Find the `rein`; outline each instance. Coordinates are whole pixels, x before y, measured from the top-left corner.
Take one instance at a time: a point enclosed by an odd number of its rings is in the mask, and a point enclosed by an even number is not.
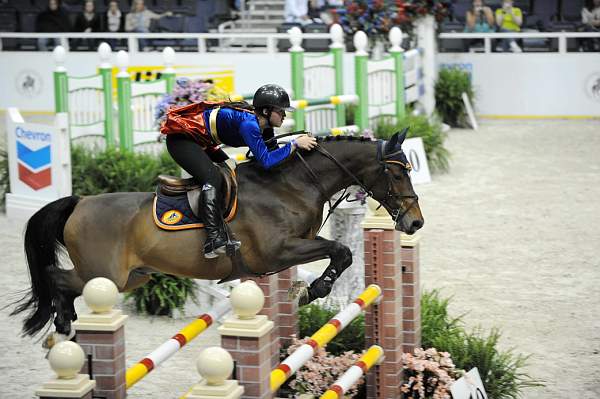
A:
[[[405,195],[393,193],[392,188],[392,179],[394,178],[389,171],[389,164],[395,164],[399,165],[408,171],[412,170],[410,163],[392,159],[401,154],[402,150],[397,151],[389,154],[384,154],[384,140],[378,140],[377,145],[377,161],[382,167],[370,188],[368,187],[344,165],[340,162],[328,151],[319,144],[314,149],[330,160],[359,186],[363,190],[367,197],[373,197],[372,187],[378,182],[382,174],[386,175],[388,179],[388,186],[385,198],[381,201],[378,209],[382,206],[386,206],[391,210],[394,223],[401,219],[414,207],[418,200],[417,195]],[[317,232],[318,234],[336,208],[344,201],[351,202],[356,201],[349,199],[351,193],[347,193],[349,187],[346,187],[339,198],[333,203],[326,193],[317,175],[299,151],[294,152],[308,173],[314,185],[329,206],[328,212]],[[393,200],[398,198],[403,199],[412,199],[410,205],[401,213],[399,209],[395,209],[389,205],[389,200]],[[306,134],[306,131],[296,131],[275,136],[265,142],[267,144],[280,138],[301,134]],[[402,134],[409,130],[406,127]]]

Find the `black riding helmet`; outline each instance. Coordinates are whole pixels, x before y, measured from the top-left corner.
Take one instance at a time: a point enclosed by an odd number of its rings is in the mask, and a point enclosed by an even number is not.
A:
[[[290,106],[290,99],[288,94],[281,86],[274,84],[267,84],[260,87],[255,93],[253,99],[253,105],[256,109],[269,108],[269,109],[276,108],[291,112],[295,110],[294,108]]]

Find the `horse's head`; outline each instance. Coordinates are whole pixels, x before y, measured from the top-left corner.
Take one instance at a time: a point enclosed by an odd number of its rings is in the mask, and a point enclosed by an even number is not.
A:
[[[371,189],[373,196],[388,212],[394,220],[396,229],[411,235],[423,226],[424,222],[418,202],[418,198],[414,191],[408,172],[412,169],[401,147],[406,137],[407,128],[401,133],[395,133],[388,142],[380,141],[378,145],[378,152],[377,156],[379,164],[377,175]]]

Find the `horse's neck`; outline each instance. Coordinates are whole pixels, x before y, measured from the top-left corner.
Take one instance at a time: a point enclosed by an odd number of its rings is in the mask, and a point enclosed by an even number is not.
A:
[[[373,142],[345,141],[335,141],[320,143],[323,147],[327,151],[360,181],[364,183],[364,173],[375,161],[377,148]],[[318,176],[328,198],[340,191],[356,183],[355,179],[330,159],[314,150],[313,149],[310,165]]]

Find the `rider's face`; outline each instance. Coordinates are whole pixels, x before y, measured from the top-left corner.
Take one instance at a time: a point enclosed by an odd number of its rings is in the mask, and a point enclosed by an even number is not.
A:
[[[275,127],[279,127],[281,126],[286,115],[285,110],[281,109],[274,109],[271,113],[271,115],[270,124]]]

